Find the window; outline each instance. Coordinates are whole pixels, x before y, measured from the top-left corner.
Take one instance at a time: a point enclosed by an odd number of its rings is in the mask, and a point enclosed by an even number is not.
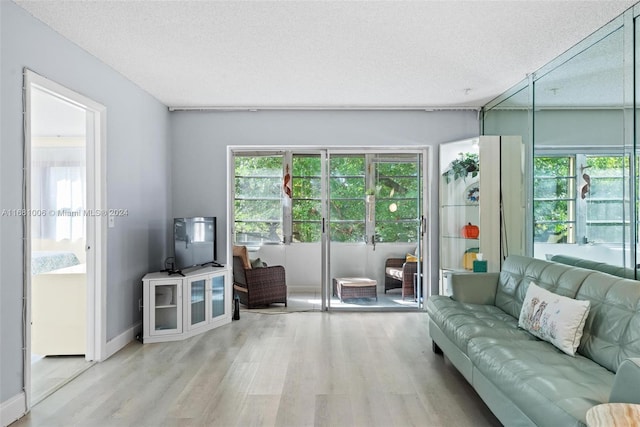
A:
[[[260,156],[248,155],[235,157],[235,242],[248,243],[281,242],[283,237],[282,183],[283,179],[283,155],[270,155]]]
[[[620,243],[624,242],[624,234],[628,235],[628,214],[624,211],[629,202],[628,186],[629,158],[624,156],[586,156],[584,169],[582,177],[582,185],[578,196],[585,202],[585,229],[583,243],[593,242],[598,243],[603,242]]]
[[[330,213],[330,230],[331,240],[337,242],[366,242],[365,217],[365,176],[366,164],[364,155],[331,156],[329,171]]]
[[[534,241],[554,243],[575,243],[575,183],[576,179],[575,166],[575,157],[534,157]]]
[[[421,206],[420,206],[422,187],[420,154],[389,155],[369,154],[337,154],[329,155],[326,183],[329,199],[328,207],[331,240],[335,242],[371,242],[375,234],[375,242],[418,242]],[[287,242],[319,242],[322,236],[323,188],[323,157],[319,154],[298,154],[287,151],[279,154],[246,153],[235,155],[235,243],[252,244]],[[368,188],[376,188],[375,204],[369,205],[365,200],[365,193]],[[291,199],[285,195],[291,188]]]
[[[292,164],[292,235],[293,241],[300,242],[316,242],[321,240],[322,229],[321,224],[322,219],[321,168],[321,160],[319,155],[293,155]]]
[[[621,156],[582,154],[559,156],[537,156],[534,160],[534,241],[552,243],[622,243],[628,231],[628,219],[625,219],[625,200],[628,204],[628,190],[625,184],[628,180],[629,157]]]
[[[422,189],[422,181],[420,177],[421,165],[416,154],[412,155],[388,157],[376,156],[373,160],[373,168],[375,172],[376,193],[375,212],[375,234],[377,242],[417,242],[419,238],[419,218],[421,217],[420,196]]]
[[[31,195],[31,203],[32,209],[54,211],[55,215],[40,216],[32,220],[32,237],[42,239],[50,239],[56,241],[82,239],[85,235],[85,215],[83,210],[86,205],[85,194],[85,181],[86,169],[83,165],[84,161],[85,151],[83,147],[70,147],[66,146],[50,147],[33,146],[32,151],[32,180],[34,184]]]

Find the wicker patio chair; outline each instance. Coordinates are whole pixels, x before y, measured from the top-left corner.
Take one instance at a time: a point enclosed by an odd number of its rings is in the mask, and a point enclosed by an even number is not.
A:
[[[406,262],[404,258],[388,258],[385,263],[385,294],[389,289],[402,288],[402,297],[403,299],[408,296],[414,296],[414,284],[413,286],[414,275],[417,271],[417,262]]]
[[[241,303],[249,308],[264,306],[274,303],[284,303],[285,307],[287,306],[287,290],[285,276],[285,270],[283,266],[272,266],[252,268],[246,251],[246,247],[242,246],[234,246],[233,251],[233,280],[234,290],[238,296]]]

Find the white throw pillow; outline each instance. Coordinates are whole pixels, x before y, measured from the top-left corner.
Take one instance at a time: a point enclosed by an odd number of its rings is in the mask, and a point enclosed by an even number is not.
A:
[[[534,282],[530,282],[520,315],[518,326],[526,330],[532,334],[552,344],[564,352],[573,356],[578,348],[583,332],[584,325],[590,309],[590,301],[577,300],[552,293],[538,286]]]

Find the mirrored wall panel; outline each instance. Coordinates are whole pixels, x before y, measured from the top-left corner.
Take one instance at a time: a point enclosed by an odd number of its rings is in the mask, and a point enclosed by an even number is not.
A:
[[[533,224],[534,256],[548,258],[558,254],[567,255],[619,265],[632,265],[628,244],[629,238],[629,156],[625,154],[624,127],[624,77],[623,28],[618,28],[546,74],[537,77],[533,84],[534,114],[533,205]]]
[[[483,116],[483,135],[506,134],[520,135],[528,148],[529,181],[530,199],[527,226],[530,232],[527,244],[529,255],[548,259],[558,255],[603,262],[627,268],[633,274],[638,263],[637,218],[637,197],[640,179],[637,145],[638,133],[635,129],[634,116],[640,114],[631,100],[640,98],[640,77],[634,74],[633,59],[640,57],[640,47],[634,46],[640,38],[640,29],[630,28],[630,10],[536,72],[486,107]],[[640,63],[636,60],[635,70],[640,70]]]

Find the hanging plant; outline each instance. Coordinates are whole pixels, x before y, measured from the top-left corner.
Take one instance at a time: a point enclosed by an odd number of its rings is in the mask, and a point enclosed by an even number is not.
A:
[[[367,201],[374,200],[376,195],[379,194],[382,187],[381,185],[377,185],[374,187],[370,187],[365,190],[365,194]]]
[[[477,176],[479,172],[479,158],[478,154],[472,153],[459,153],[459,157],[452,161],[447,170],[442,175],[448,184],[461,178],[464,180],[470,173],[472,178]]]

